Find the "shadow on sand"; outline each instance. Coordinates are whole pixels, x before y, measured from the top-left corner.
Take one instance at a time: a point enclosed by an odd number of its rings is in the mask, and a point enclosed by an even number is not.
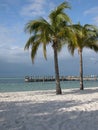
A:
[[[80,103],[73,100],[69,101],[49,101],[37,103],[38,102],[34,103],[30,101],[21,101],[13,102],[0,102],[0,130],[98,130],[98,110],[92,111],[81,110],[77,109],[72,109],[70,112],[70,108],[76,106],[83,106],[81,105],[88,103],[86,102]],[[77,94],[81,94],[81,92],[78,90],[73,90],[73,92],[71,93]],[[92,93],[98,91],[98,89],[96,90],[90,90],[87,92]],[[86,94],[86,92],[82,92],[83,95],[83,93]],[[69,93],[65,93],[63,94],[67,94]],[[96,101],[98,101],[97,98]],[[94,102],[93,100],[92,102]]]

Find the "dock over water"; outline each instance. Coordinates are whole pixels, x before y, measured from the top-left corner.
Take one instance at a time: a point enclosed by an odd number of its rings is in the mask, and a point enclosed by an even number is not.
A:
[[[53,76],[42,76],[44,77],[38,76],[30,76],[32,77],[26,76],[25,78],[25,82],[45,82],[49,81],[47,82],[55,81],[55,77]],[[76,76],[60,76],[59,80],[60,78],[60,81],[79,81],[80,79],[80,77]],[[84,77],[83,80],[90,81],[94,80],[98,80],[98,78],[96,77]]]

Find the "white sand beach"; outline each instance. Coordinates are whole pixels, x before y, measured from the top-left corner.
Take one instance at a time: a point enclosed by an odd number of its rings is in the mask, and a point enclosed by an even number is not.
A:
[[[22,92],[18,92],[0,93],[0,130],[98,130],[98,87],[94,88],[88,88],[83,91],[81,91],[78,89],[69,89],[63,90],[63,94],[61,95],[56,95],[54,90],[48,91],[40,91]]]

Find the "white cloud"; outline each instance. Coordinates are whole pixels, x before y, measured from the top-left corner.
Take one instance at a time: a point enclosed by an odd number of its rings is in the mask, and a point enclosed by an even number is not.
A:
[[[46,16],[50,10],[54,9],[55,5],[54,3],[49,0],[45,1],[47,0],[29,0],[28,3],[29,4],[24,5],[21,10],[20,14],[24,16],[24,15],[27,16],[31,17],[34,16],[32,17],[37,16],[41,16],[45,17],[43,16],[47,17]]]
[[[98,25],[98,6],[91,8],[85,11],[84,13],[85,15],[89,15],[90,16],[91,14],[91,19],[93,23],[93,24]]]
[[[98,26],[98,16],[97,16],[93,18],[93,20],[94,24]]]
[[[7,46],[15,41],[11,36],[10,37],[11,31],[9,29],[4,26],[0,25],[0,46],[2,46],[7,45]]]
[[[84,14],[86,15],[90,14],[94,14],[98,15],[98,7],[94,7],[92,8],[91,8],[85,11]]]
[[[26,61],[26,64],[28,60],[26,59],[28,59],[27,55],[28,54],[24,52],[24,49],[17,46],[7,46],[6,48],[2,48],[4,47],[0,48],[0,60],[4,61],[8,63],[25,63]]]
[[[7,62],[13,63],[28,62],[28,59],[26,51],[25,53],[24,50],[22,43],[21,42],[19,46],[19,41],[21,41],[20,37],[18,37],[17,33],[19,33],[18,29],[15,27],[10,27],[10,28],[3,26],[0,25],[0,60]]]
[[[83,60],[84,58],[86,63],[88,61],[89,62],[93,62],[91,61],[96,62],[98,58],[96,57],[98,57],[98,53],[97,53],[90,49],[85,48],[83,51]]]
[[[62,60],[68,59],[72,58],[72,57],[67,48],[68,47],[63,47],[61,51],[58,56],[59,56],[59,59]]]
[[[32,16],[40,15],[45,14],[45,10],[43,9],[45,5],[45,0],[31,0],[30,3],[29,3],[23,7],[21,11],[21,15]]]

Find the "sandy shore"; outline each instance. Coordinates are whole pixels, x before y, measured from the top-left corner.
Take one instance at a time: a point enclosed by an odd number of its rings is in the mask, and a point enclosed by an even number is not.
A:
[[[91,88],[83,90],[85,91],[81,91],[78,89],[71,89],[63,90],[63,94],[61,95],[55,95],[55,91],[51,90],[52,91],[39,91],[41,92],[36,91],[30,92],[26,92],[0,93],[0,130],[98,130],[98,87],[94,88]]]

